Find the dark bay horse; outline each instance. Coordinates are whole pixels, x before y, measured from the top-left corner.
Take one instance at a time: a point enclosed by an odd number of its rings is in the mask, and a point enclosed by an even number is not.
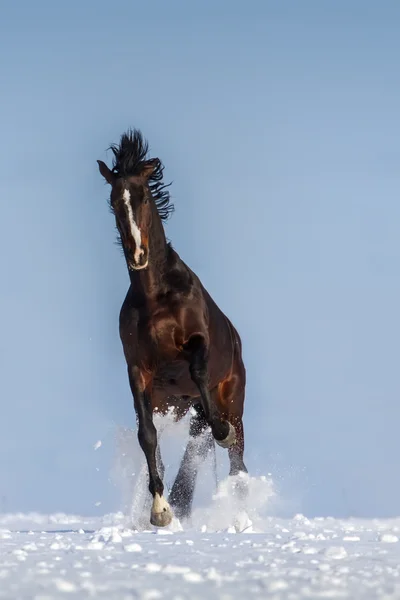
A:
[[[98,161],[100,173],[111,186],[110,206],[114,215],[130,278],[130,286],[120,312],[120,335],[127,364],[129,381],[133,396],[138,425],[138,440],[147,460],[150,492],[153,498],[150,521],[153,525],[161,527],[170,524],[173,515],[170,505],[178,517],[190,516],[198,463],[193,456],[195,447],[199,457],[204,457],[215,440],[221,446],[229,449],[230,475],[247,472],[243,459],[244,448],[243,415],[246,377],[239,334],[208,293],[197,276],[182,260],[166,239],[163,224],[173,210],[167,187],[163,182],[163,166],[160,159],[147,159],[148,145],[138,130],[132,130],[122,135],[119,145],[110,146],[114,157],[111,171],[103,161]],[[189,442],[168,500],[164,499],[163,470],[153,418],[153,411],[165,413],[171,406],[175,407],[177,419],[181,417],[193,406]]]

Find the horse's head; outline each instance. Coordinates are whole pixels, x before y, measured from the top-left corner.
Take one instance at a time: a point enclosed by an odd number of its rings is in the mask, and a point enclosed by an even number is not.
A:
[[[123,176],[108,168],[104,161],[98,161],[100,173],[111,186],[110,205],[116,219],[116,223],[121,239],[128,265],[129,270],[139,270],[144,269],[148,266],[149,256],[149,234],[152,222],[153,210],[157,210],[153,200],[149,180],[154,172],[159,166],[159,159],[153,159],[143,162],[140,170],[135,175]]]

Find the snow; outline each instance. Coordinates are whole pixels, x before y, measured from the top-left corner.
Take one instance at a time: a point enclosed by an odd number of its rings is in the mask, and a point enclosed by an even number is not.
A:
[[[309,519],[298,514],[292,519],[266,518],[262,533],[202,532],[196,527],[189,527],[181,532],[167,531],[162,535],[155,530],[138,532],[127,528],[124,515],[117,513],[94,519],[70,515],[8,514],[0,517],[0,598],[47,600],[63,598],[151,599],[218,598],[222,599],[250,597],[296,600],[302,598],[394,598],[400,597],[400,546],[398,539],[400,520],[337,520],[330,518]]]
[[[306,598],[400,599],[400,518],[388,520],[335,519],[330,517],[308,518],[298,513],[289,519],[276,516],[280,499],[271,476],[218,477],[226,470],[220,463],[227,454],[210,455],[199,475],[197,500],[191,520],[181,523],[175,519],[166,529],[157,529],[149,524],[150,505],[144,459],[133,431],[123,429],[119,433],[117,444],[118,451],[113,478],[120,485],[123,511],[94,518],[60,513],[47,515],[34,513],[0,515],[0,599],[44,600],[100,598],[110,600],[206,599],[267,598],[274,600],[294,600]],[[185,426],[174,426],[168,439],[169,422],[164,419],[157,426],[166,446],[162,453],[167,471],[171,466],[166,449],[181,457],[185,444]],[[237,485],[247,484],[248,494],[246,501],[236,495]],[[172,442],[179,446],[178,454]]]

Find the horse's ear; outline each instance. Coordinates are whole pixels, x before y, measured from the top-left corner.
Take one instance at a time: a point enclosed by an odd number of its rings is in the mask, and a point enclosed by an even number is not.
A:
[[[101,175],[105,178],[107,182],[112,186],[115,181],[115,175],[107,166],[103,161],[99,160],[97,160],[97,161]]]
[[[141,176],[147,179],[149,179],[155,171],[159,168],[160,164],[160,160],[157,158],[153,159],[150,159],[146,161],[140,173]]]

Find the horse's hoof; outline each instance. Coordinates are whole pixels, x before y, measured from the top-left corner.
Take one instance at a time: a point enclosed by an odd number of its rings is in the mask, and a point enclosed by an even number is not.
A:
[[[160,527],[165,527],[169,525],[171,523],[172,519],[172,512],[167,510],[164,511],[160,513],[157,513],[152,511],[151,514],[150,522],[153,526]]]
[[[225,439],[221,440],[216,440],[217,444],[223,448],[229,448],[235,444],[236,444],[236,433],[235,429],[232,424],[228,422],[229,427],[229,431],[227,436]]]
[[[156,493],[154,499],[151,511],[150,522],[153,526],[160,527],[165,527],[169,525],[172,521],[173,515],[172,511],[168,503],[163,496]]]

